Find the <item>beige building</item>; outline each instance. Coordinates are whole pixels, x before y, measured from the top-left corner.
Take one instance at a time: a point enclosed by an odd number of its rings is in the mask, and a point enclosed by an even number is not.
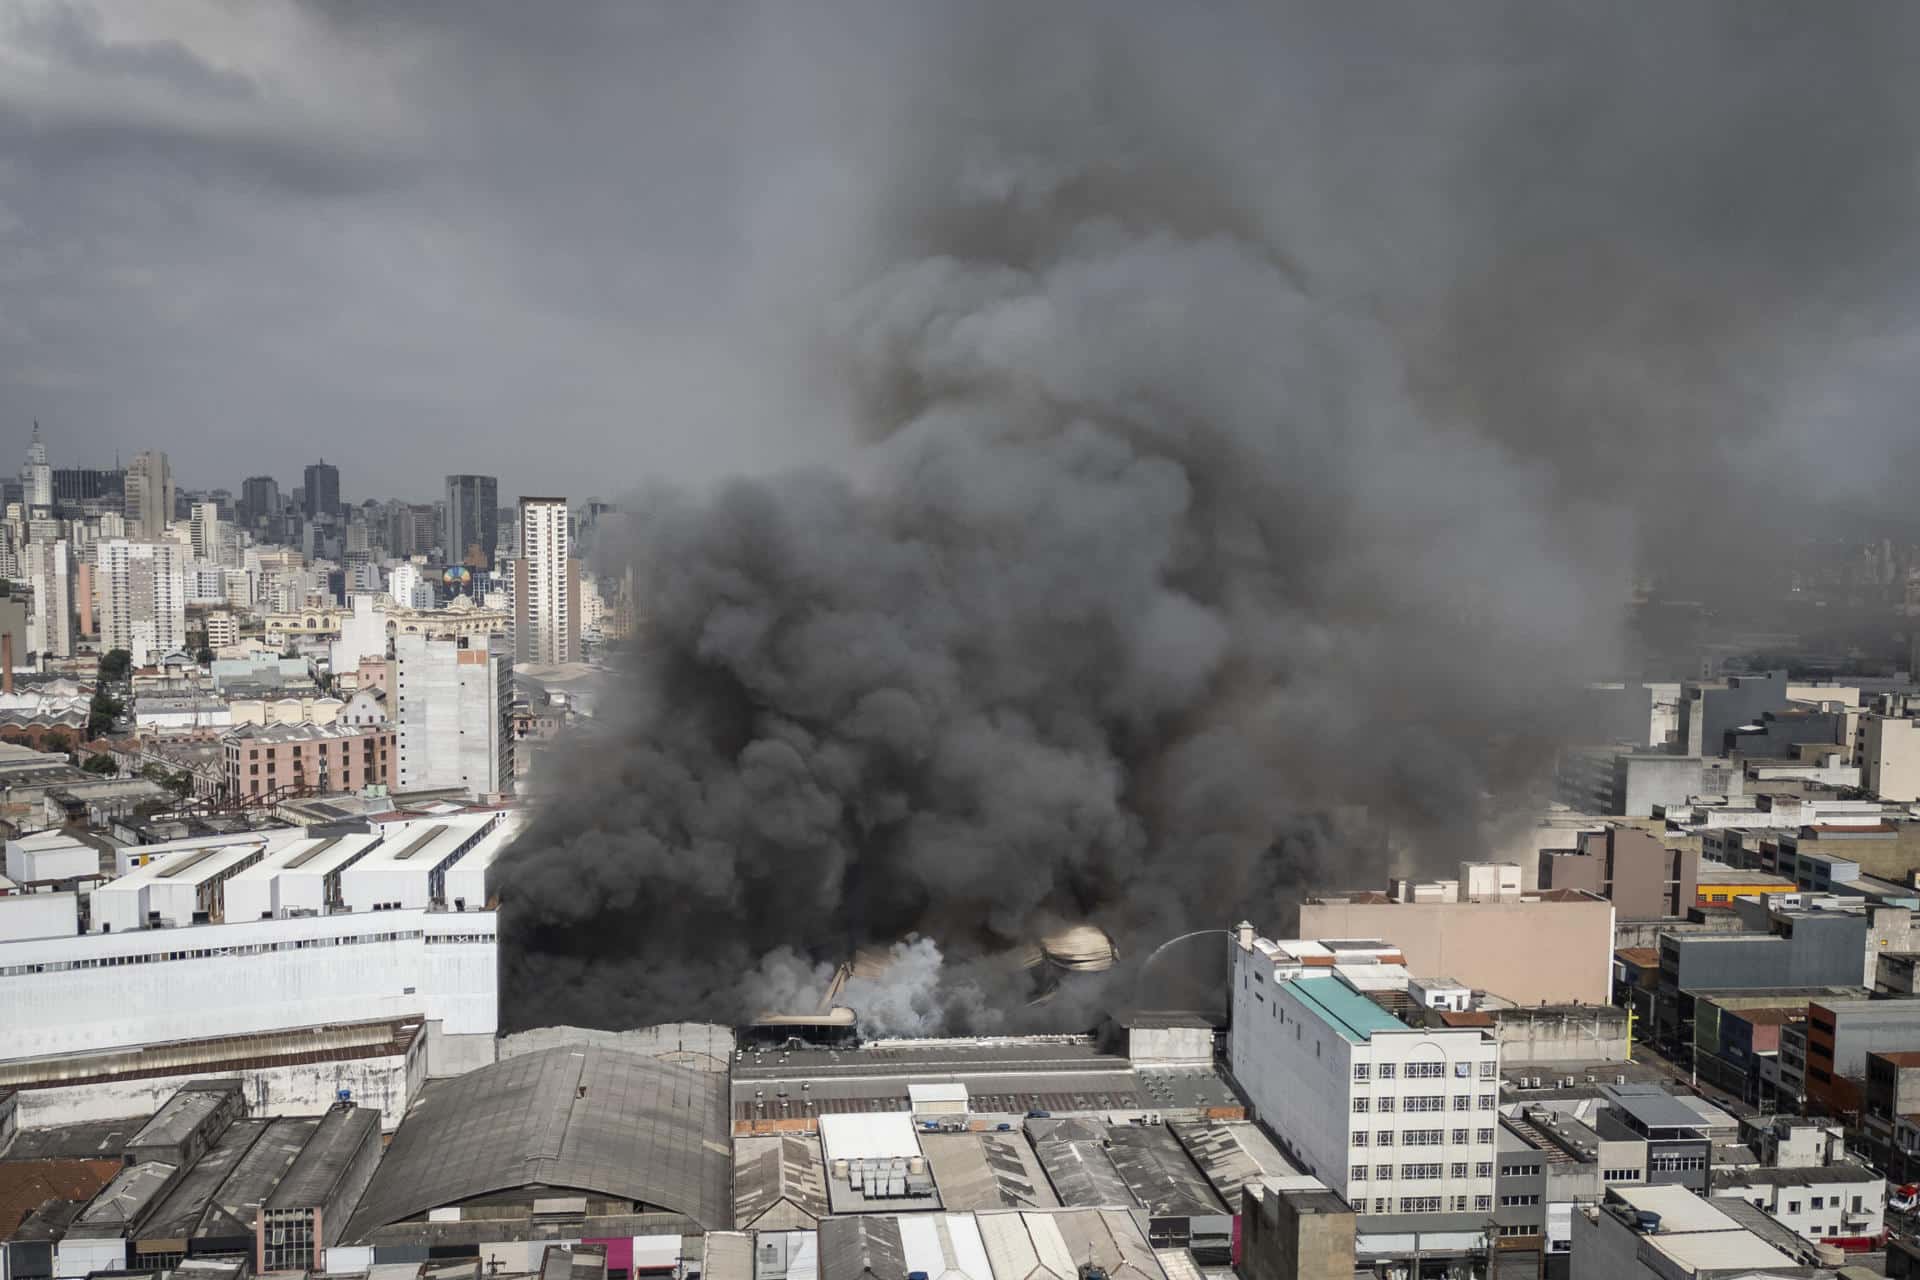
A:
[[[1884,800],[1906,803],[1920,800],[1920,722],[1908,719],[1870,715],[1864,717],[1857,732],[1858,754],[1864,789]]]
[[[1610,1002],[1614,914],[1612,903],[1586,892],[1555,890],[1496,901],[1395,901],[1381,892],[1310,898],[1300,907],[1299,937],[1382,940],[1399,948],[1409,970],[1420,977],[1444,975],[1474,989],[1489,992],[1522,1005]]]
[[[233,725],[332,725],[345,705],[343,700],[327,696],[289,696],[279,698],[240,698],[229,701]]]
[[[505,610],[485,608],[462,596],[443,609],[419,610],[392,604],[389,597],[379,596],[386,619],[389,639],[404,635],[436,639],[470,639],[509,634],[513,616]],[[353,610],[334,605],[268,615],[263,623],[268,643],[283,647],[289,639],[319,639],[336,640],[342,637],[342,625],[353,617]]]

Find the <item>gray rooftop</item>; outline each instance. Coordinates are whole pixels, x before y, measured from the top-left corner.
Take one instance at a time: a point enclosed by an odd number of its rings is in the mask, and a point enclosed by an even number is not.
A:
[[[188,1140],[195,1131],[229,1101],[228,1095],[240,1091],[237,1082],[217,1081],[183,1088],[176,1092],[128,1142],[129,1147],[176,1146]]]
[[[906,1253],[896,1222],[888,1217],[863,1216],[826,1219],[821,1222],[818,1231],[818,1267],[820,1280],[893,1280],[906,1274]]]
[[[334,1107],[321,1118],[318,1127],[266,1201],[265,1208],[309,1208],[325,1206],[354,1161],[371,1142],[377,1144],[381,1112],[376,1107]]]
[[[1880,1175],[1862,1166],[1849,1163],[1840,1163],[1828,1166],[1790,1167],[1752,1167],[1713,1171],[1712,1184],[1715,1191],[1730,1187],[1756,1186],[1809,1187],[1840,1183],[1870,1183],[1880,1181]]]
[[[85,1207],[68,1232],[71,1237],[86,1239],[127,1238],[141,1223],[146,1215],[168,1190],[179,1171],[178,1166],[157,1160],[127,1167]]]
[[[141,1116],[42,1128],[18,1130],[4,1154],[8,1160],[52,1159],[106,1159],[121,1160],[134,1135],[144,1127],[147,1117]]]
[[[723,1080],[717,1075],[601,1048],[562,1046],[513,1058],[441,1083],[427,1092],[400,1126],[349,1228],[351,1237],[478,1195],[532,1185],[597,1192],[685,1214],[708,1229],[731,1226],[731,1156]]]
[[[1668,1128],[1701,1129],[1706,1126],[1706,1120],[1657,1085],[1626,1084],[1602,1086],[1601,1092],[1612,1104],[1628,1114],[1648,1130]]]
[[[1203,1216],[1227,1214],[1227,1209],[1175,1138],[1164,1126],[1113,1126],[1109,1131],[1109,1156],[1136,1199],[1156,1216]]]
[[[945,1208],[956,1211],[1051,1208],[1060,1205],[1035,1154],[1023,1134],[1017,1131],[978,1133],[922,1133],[920,1139]]]
[[[1250,1121],[1211,1121],[1196,1123],[1170,1123],[1167,1127],[1190,1155],[1216,1193],[1231,1207],[1240,1204],[1240,1193],[1247,1184],[1268,1176],[1297,1176],[1302,1172]]]
[[[1140,1204],[1104,1146],[1105,1126],[1085,1120],[1027,1121],[1027,1131],[1040,1162],[1063,1206],[1079,1208],[1138,1208]]]
[[[266,1202],[319,1125],[318,1117],[274,1118],[239,1159],[211,1197],[198,1225],[191,1234],[194,1239],[227,1239],[251,1236],[255,1210]]]
[[[194,1233],[215,1194],[251,1147],[269,1127],[270,1121],[263,1119],[242,1119],[234,1122],[216,1142],[175,1184],[141,1228],[142,1237],[185,1240]]]
[[[734,1221],[744,1229],[752,1229],[764,1215],[785,1201],[801,1219],[816,1221],[828,1215],[829,1208],[819,1140],[812,1134],[788,1134],[764,1137],[742,1137],[734,1141]]]

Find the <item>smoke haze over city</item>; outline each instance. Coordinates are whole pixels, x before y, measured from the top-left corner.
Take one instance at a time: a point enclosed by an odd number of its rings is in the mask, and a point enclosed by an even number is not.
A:
[[[596,549],[605,574],[632,568],[643,626],[598,720],[543,763],[535,820],[494,881],[506,904],[505,1020],[613,1025],[811,1004],[836,964],[862,947],[901,948],[889,980],[848,995],[883,1030],[1075,1025],[1132,996],[1138,961],[1166,936],[1250,916],[1266,927],[1300,883],[1368,882],[1496,850],[1566,729],[1567,691],[1633,664],[1623,613],[1637,582],[1738,591],[1790,535],[1842,517],[1905,518],[1898,477],[1914,468],[1916,109],[1911,8],[1692,6],[1650,26],[1590,5],[697,5],[68,5],[33,1],[0,18],[0,398],[98,462],[169,427],[179,471],[211,471],[243,447],[289,465],[323,443],[357,493],[485,468],[524,492],[600,493],[628,514]],[[1029,1013],[1028,943],[1086,920],[1115,936],[1121,968]]]

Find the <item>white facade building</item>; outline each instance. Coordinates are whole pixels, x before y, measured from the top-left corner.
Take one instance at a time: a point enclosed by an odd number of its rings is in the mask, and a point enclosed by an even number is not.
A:
[[[1498,1129],[1499,1049],[1493,1034],[1478,1028],[1416,1028],[1403,1023],[1364,995],[1322,947],[1309,957],[1260,937],[1243,924],[1230,948],[1232,993],[1231,1069],[1264,1123],[1307,1171],[1347,1198],[1360,1218],[1363,1251],[1368,1234],[1394,1236],[1416,1231],[1431,1249],[1471,1247],[1482,1235],[1493,1204]]]
[[[340,872],[340,898],[352,911],[379,911],[422,908],[450,903],[445,881],[451,868],[475,852],[505,821],[505,812],[400,820],[379,825],[380,843]]]
[[[496,920],[491,912],[402,911],[312,916],[0,943],[0,1026],[8,1028],[0,1058],[15,1059],[391,1018],[417,1017],[440,1023],[443,1035],[492,1038],[497,1029]]]
[[[431,610],[434,606],[434,591],[421,566],[408,562],[396,565],[388,575],[387,589],[394,602],[401,607],[419,610]]]
[[[503,650],[478,637],[438,641],[401,634],[394,640],[394,689],[388,705],[398,732],[399,767],[397,785],[402,792],[459,787],[476,796],[502,793],[513,788],[513,738],[510,724],[513,662]]]
[[[565,498],[521,498],[519,506],[520,555],[514,562],[514,591],[516,658],[522,663],[557,664],[579,660],[579,569],[572,556],[569,510]]]
[[[21,474],[23,496],[27,507],[52,507],[54,499],[52,472],[45,443],[41,439],[39,425],[35,422],[28,454],[28,461]]]
[[[183,569],[176,544],[165,542],[139,542],[117,539],[98,544],[98,571],[95,577],[102,650],[125,649],[132,653],[134,666],[145,666],[165,652],[182,647],[186,638]]]
[[[125,517],[128,530],[133,538],[149,541],[161,540],[173,518],[175,491],[168,455],[160,451],[141,451],[127,467],[124,497]]]
[[[193,503],[189,531],[190,546],[194,560],[219,565],[227,563],[225,556],[227,548],[217,504],[210,502]]]
[[[33,595],[33,613],[29,622],[28,647],[41,657],[69,657],[73,655],[76,624],[74,593],[75,564],[67,540],[30,543],[23,550],[23,563]]]
[[[341,618],[339,624],[339,638],[330,642],[329,649],[330,670],[335,675],[358,671],[362,658],[384,658],[387,652],[389,616],[372,594],[357,594],[352,597],[353,613]]]
[[[1761,1167],[1715,1171],[1712,1178],[1712,1197],[1745,1199],[1801,1236],[1813,1242],[1879,1240],[1885,1231],[1886,1181],[1863,1166],[1847,1163],[1806,1167]]]

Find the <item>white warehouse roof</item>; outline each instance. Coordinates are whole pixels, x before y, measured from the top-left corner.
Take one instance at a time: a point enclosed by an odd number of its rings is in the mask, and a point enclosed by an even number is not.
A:
[[[821,1115],[818,1120],[824,1156],[827,1160],[911,1158],[922,1155],[910,1115],[905,1112],[886,1113],[833,1113]]]

